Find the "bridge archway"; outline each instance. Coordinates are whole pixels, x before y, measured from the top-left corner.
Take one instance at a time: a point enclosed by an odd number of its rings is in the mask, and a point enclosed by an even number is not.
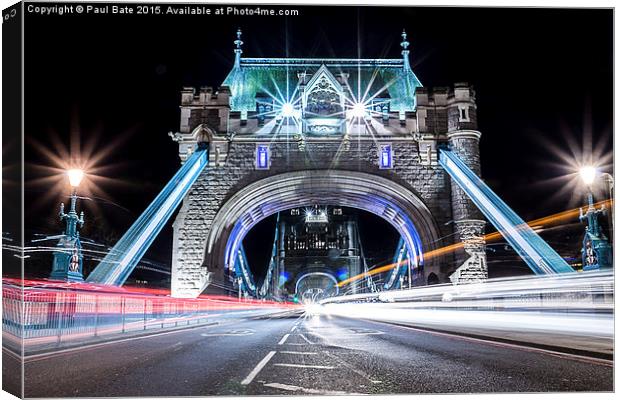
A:
[[[435,249],[440,237],[437,225],[429,209],[419,197],[409,189],[391,180],[376,175],[353,171],[327,170],[313,170],[281,173],[256,181],[237,191],[225,202],[216,215],[208,235],[202,267],[212,274],[212,279],[222,278],[227,268],[234,264],[234,258],[245,236],[257,223],[271,215],[284,210],[315,204],[350,207],[370,212],[384,219],[393,226],[404,239],[411,254],[419,254],[419,262],[424,263],[426,273],[436,269],[437,259],[426,262],[423,258],[423,253]]]

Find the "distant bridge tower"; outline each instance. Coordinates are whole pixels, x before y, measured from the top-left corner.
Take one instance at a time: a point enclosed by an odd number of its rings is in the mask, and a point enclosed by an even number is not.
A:
[[[357,220],[356,216],[345,211],[344,216],[342,207],[312,206],[314,207],[296,208],[280,213],[277,245],[276,272],[272,275],[271,294],[277,297],[282,297],[296,295],[301,300],[305,293],[300,290],[309,291],[315,290],[311,294],[320,297],[339,291],[334,284],[345,279],[360,274],[362,262]],[[352,292],[356,292],[357,285],[351,285]],[[301,284],[303,280],[314,283]]]

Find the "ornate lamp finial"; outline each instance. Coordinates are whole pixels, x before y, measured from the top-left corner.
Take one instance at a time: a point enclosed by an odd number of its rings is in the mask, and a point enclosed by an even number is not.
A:
[[[243,45],[243,41],[241,40],[242,32],[240,28],[239,27],[236,33],[237,37],[237,38],[234,42],[235,46],[236,44],[236,49],[241,49],[241,45]]]
[[[242,32],[240,28],[239,27],[236,33],[237,37],[237,38],[234,42],[235,46],[236,46],[234,50],[235,54],[235,67],[239,67],[240,65],[240,58],[243,51],[241,47],[243,45],[243,41],[241,40]]]
[[[401,33],[402,41],[400,45],[406,51],[410,44],[407,40],[407,34],[405,30],[403,28],[403,32]]]
[[[410,51],[408,49],[410,43],[407,39],[407,34],[404,28],[402,34],[401,32],[402,41],[400,45],[403,49],[401,52],[402,56],[403,56],[404,66],[405,69],[410,68],[409,62],[409,58],[408,56]]]

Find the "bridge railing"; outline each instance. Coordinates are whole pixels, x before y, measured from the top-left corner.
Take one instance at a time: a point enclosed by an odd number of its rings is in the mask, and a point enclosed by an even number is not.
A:
[[[285,308],[291,305],[272,302],[240,299],[223,296],[202,296],[196,299],[177,299],[159,293],[121,292],[92,285],[53,285],[21,286],[15,282],[3,281],[2,301],[3,309],[3,338],[15,347],[58,347],[73,343],[98,340],[106,337],[136,333],[142,331],[171,328],[203,324],[216,319],[242,315],[255,312]]]

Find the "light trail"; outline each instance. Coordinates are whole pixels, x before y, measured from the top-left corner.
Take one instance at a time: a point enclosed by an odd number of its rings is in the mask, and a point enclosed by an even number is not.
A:
[[[29,348],[72,342],[110,335],[123,334],[131,332],[190,326],[204,323],[213,318],[233,318],[298,309],[299,305],[293,303],[248,299],[239,299],[235,296],[202,295],[195,299],[170,298],[168,290],[119,287],[86,283],[39,280],[27,280],[4,278],[2,282],[3,332],[14,347],[23,345]]]
[[[583,350],[609,356],[613,348],[614,328],[614,273],[610,271],[490,279],[483,283],[472,283],[464,285],[443,284],[419,287],[407,290],[333,297],[312,306],[313,315],[337,316],[358,319],[362,319],[460,334],[482,336],[541,345],[553,348],[567,348]]]
[[[565,222],[572,220],[579,216],[581,207],[568,210],[527,222],[526,225],[530,227],[540,227],[547,228]],[[355,281],[371,276],[388,271],[394,268],[399,267],[408,262],[407,258],[398,263],[391,263],[354,276],[339,282],[337,286],[341,287]],[[429,251],[423,253],[423,259],[428,260],[462,249],[464,245],[463,241]],[[483,238],[488,244],[503,238],[503,234],[498,231],[483,235]],[[598,208],[602,206],[609,209],[613,206],[613,200],[608,199],[594,204]]]

